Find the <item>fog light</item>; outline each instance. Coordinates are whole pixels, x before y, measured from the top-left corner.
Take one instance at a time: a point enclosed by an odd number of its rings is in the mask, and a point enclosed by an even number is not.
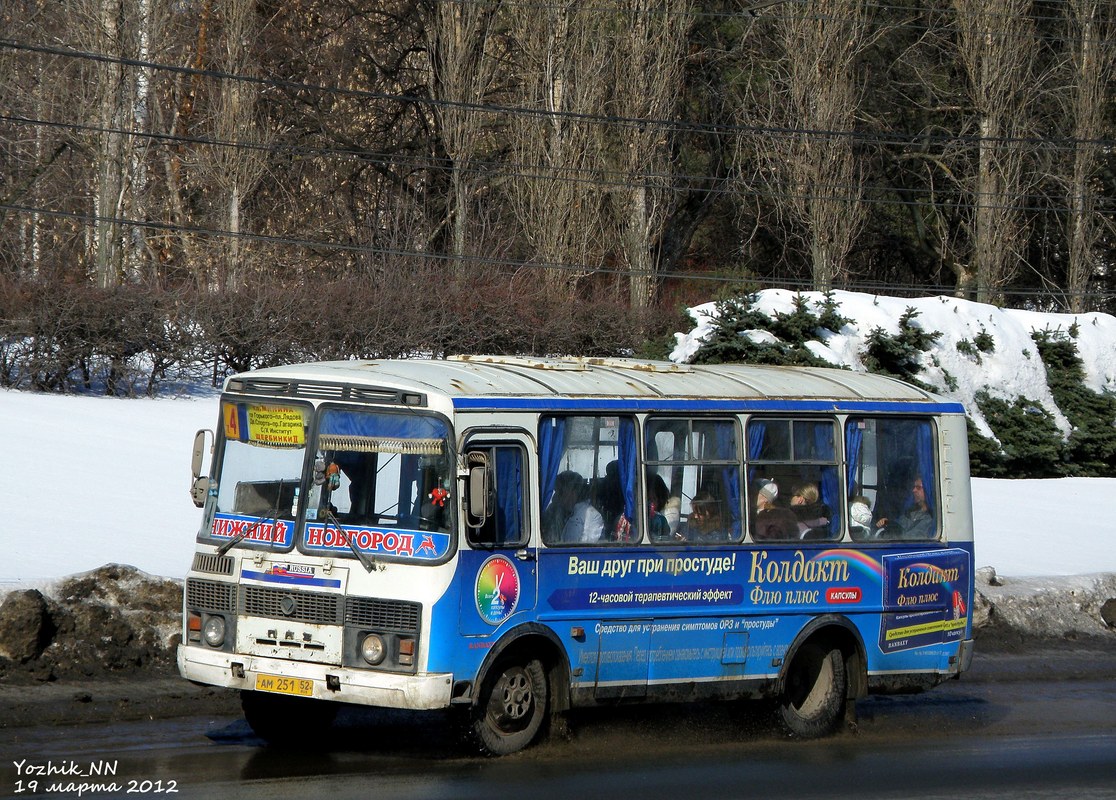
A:
[[[386,653],[386,648],[383,638],[377,634],[368,634],[363,640],[361,646],[361,654],[365,661],[371,665],[376,665],[382,662]]]
[[[414,657],[415,643],[414,639],[408,638],[401,638],[399,641],[399,664],[403,666],[414,666]]]
[[[201,642],[202,619],[201,615],[193,612],[188,612],[186,626],[188,642]]]
[[[219,616],[210,616],[204,623],[202,634],[207,644],[212,647],[219,647],[224,643],[226,630],[225,620]]]

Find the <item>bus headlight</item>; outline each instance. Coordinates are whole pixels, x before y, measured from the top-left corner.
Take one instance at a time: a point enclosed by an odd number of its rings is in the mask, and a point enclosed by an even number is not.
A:
[[[386,654],[386,648],[384,640],[379,634],[369,634],[363,638],[361,645],[361,654],[365,661],[371,665],[377,665],[383,661]]]
[[[210,646],[216,648],[222,646],[224,642],[226,633],[226,624],[224,618],[220,616],[209,616],[203,626],[202,635],[206,643]]]

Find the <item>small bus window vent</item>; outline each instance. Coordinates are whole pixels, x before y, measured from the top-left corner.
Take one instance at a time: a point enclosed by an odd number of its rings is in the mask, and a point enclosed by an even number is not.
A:
[[[376,404],[401,405],[423,407],[427,404],[427,395],[416,392],[409,392],[383,387],[307,382],[266,380],[255,378],[236,378],[229,381],[226,389],[230,392],[328,400],[345,400]]]
[[[194,571],[222,575],[232,575],[235,563],[232,556],[221,556],[216,554],[200,553],[195,553],[192,567]]]
[[[320,399],[345,399],[346,393],[346,388],[342,386],[338,385],[307,383],[297,383],[292,385],[291,394],[295,396],[306,397]]]
[[[284,381],[269,381],[254,379],[252,380],[241,380],[230,382],[229,389],[235,391],[240,391],[259,394],[284,395],[289,395],[291,387],[290,382]]]
[[[383,403],[400,404],[401,400],[399,394],[396,390],[371,387],[350,387],[350,397],[352,400],[377,403]]]

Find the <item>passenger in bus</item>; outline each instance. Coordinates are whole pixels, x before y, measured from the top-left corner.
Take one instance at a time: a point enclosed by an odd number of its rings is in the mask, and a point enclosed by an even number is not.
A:
[[[563,471],[556,476],[554,489],[551,501],[542,514],[541,518],[543,539],[546,544],[554,544],[561,541],[564,527],[578,501],[579,496],[584,480],[576,471]]]
[[[779,494],[778,486],[773,480],[763,479],[760,483],[756,498],[753,533],[753,538],[757,540],[791,540],[799,537],[798,519],[791,510],[777,505],[776,500]]]
[[[895,519],[882,518],[875,523],[880,535],[889,538],[918,539],[927,538],[932,535],[935,523],[927,502],[924,485],[921,477],[915,477],[912,482],[910,507],[905,512]]]
[[[652,474],[648,479],[648,497],[649,501],[648,518],[649,538],[655,542],[662,542],[671,540],[672,530],[669,520],[664,512],[669,502],[669,492],[664,480],[659,474]]]
[[[616,459],[607,463],[604,477],[600,479],[596,486],[596,505],[600,510],[602,516],[610,526],[610,533],[622,533],[628,521],[624,517],[624,499],[619,472],[619,463]],[[619,535],[615,538],[622,539]]]
[[[672,536],[678,532],[681,524],[681,498],[677,495],[670,495],[661,513],[665,518],[668,524],[670,533]]]
[[[777,483],[768,479],[761,479],[756,497],[756,513],[775,508],[775,504],[779,494],[779,489]]]
[[[799,539],[821,539],[828,538],[831,511],[828,505],[820,501],[820,495],[817,485],[813,483],[804,483],[796,485],[793,489],[790,501],[791,511],[795,514],[799,531]]]
[[[570,515],[563,526],[562,541],[566,543],[595,543],[601,541],[604,533],[605,527],[604,516],[590,503],[588,485],[582,480],[579,495]]]
[[[723,542],[727,540],[723,511],[720,503],[710,490],[699,490],[691,502],[691,512],[687,520],[686,530],[684,535],[677,537],[690,542],[700,543]]]
[[[733,536],[725,514],[724,504],[711,489],[699,489],[690,503],[690,517],[686,517],[686,528],[684,534],[675,534],[675,539],[703,543],[731,541]]]
[[[865,496],[853,496],[849,502],[849,525],[851,537],[858,542],[871,538],[873,532],[871,503]]]
[[[600,541],[604,528],[603,516],[590,503],[588,497],[588,485],[580,474],[572,470],[562,472],[556,477],[553,499],[542,515],[542,527],[544,542],[548,544],[563,543],[587,543]]]

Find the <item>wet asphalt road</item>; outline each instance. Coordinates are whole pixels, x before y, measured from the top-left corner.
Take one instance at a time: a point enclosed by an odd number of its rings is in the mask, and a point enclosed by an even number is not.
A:
[[[132,797],[164,794],[178,797],[388,799],[537,798],[636,800],[723,798],[1116,798],[1116,657],[1109,653],[1044,653],[987,660],[968,676],[920,695],[870,698],[858,704],[858,727],[818,743],[784,741],[769,723],[765,706],[752,702],[596,710],[574,714],[568,736],[554,737],[522,753],[499,760],[473,758],[460,749],[439,715],[386,714],[354,709],[342,714],[330,740],[283,752],[263,747],[242,721],[233,715],[0,729],[0,797]]]

